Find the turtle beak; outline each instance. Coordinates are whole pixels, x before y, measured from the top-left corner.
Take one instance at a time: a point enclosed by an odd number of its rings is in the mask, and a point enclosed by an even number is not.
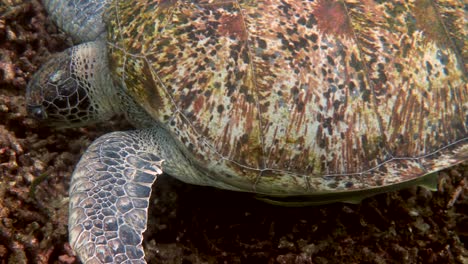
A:
[[[47,117],[47,113],[42,104],[44,100],[43,95],[42,86],[36,85],[35,84],[37,81],[37,73],[33,78],[31,82],[28,84],[26,94],[26,106],[27,114],[35,119],[39,121],[44,121]]]

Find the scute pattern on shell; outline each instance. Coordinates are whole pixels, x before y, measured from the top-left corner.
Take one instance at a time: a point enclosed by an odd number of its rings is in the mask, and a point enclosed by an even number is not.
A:
[[[167,126],[203,166],[219,174],[218,180],[239,189],[272,194],[303,194],[320,191],[353,190],[382,186],[409,180],[468,159],[468,93],[467,74],[468,48],[464,6],[460,1],[409,1],[255,0],[237,1],[215,0],[148,0],[144,1],[115,1],[107,14],[112,64],[122,82],[152,116]]]

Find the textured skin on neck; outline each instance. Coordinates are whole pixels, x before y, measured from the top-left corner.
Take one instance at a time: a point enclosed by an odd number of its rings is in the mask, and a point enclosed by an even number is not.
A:
[[[71,56],[72,60],[71,64],[72,74],[78,81],[84,85],[91,100],[96,115],[93,119],[96,121],[106,120],[116,114],[124,114],[127,120],[134,126],[138,128],[143,128],[153,126],[155,122],[153,118],[146,113],[125,90],[126,89],[113,80],[109,67],[107,47],[105,41],[98,41],[85,43],[73,48]]]
[[[95,115],[93,119],[96,121],[105,120],[116,114],[121,113],[120,97],[118,96],[119,90],[115,86],[109,71],[106,47],[103,41],[96,41],[82,44],[72,48],[70,70],[72,74],[72,78],[75,78],[85,89],[90,99],[93,111],[89,114]]]
[[[81,43],[96,40],[99,35],[105,31],[104,24],[102,20],[102,15],[109,0],[77,0],[73,1],[69,0],[64,1],[56,0],[43,0],[43,3],[51,19],[63,30],[72,37],[76,43]]]

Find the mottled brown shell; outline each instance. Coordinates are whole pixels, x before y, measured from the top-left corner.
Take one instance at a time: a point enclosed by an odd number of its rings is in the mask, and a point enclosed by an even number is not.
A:
[[[205,0],[180,1],[176,0],[122,0],[112,4],[107,15],[112,67],[130,92],[152,116],[166,126],[202,165],[213,172],[213,178],[244,190],[273,194],[304,194],[329,191],[366,189],[404,182],[458,163],[468,158],[468,32],[463,1],[450,0],[380,1],[372,0],[354,1],[247,0],[243,1]]]

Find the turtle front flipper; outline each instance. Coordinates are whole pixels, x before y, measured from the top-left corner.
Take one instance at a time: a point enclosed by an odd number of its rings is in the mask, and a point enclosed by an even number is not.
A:
[[[142,131],[114,132],[98,138],[88,149],[79,162],[73,174],[70,190],[70,210],[69,223],[70,243],[75,252],[84,263],[120,263],[128,261],[132,263],[145,263],[143,247],[142,248],[143,233],[147,225],[147,216],[151,187],[158,175],[162,173],[161,165],[162,161],[161,157],[156,156],[158,148],[147,148],[146,133]],[[146,131],[150,133],[155,131]]]
[[[103,13],[110,0],[92,0],[82,1],[60,0],[43,0],[43,3],[50,17],[57,25],[60,28],[72,37],[75,43],[81,43],[96,40],[105,30],[105,25],[103,21]]]

